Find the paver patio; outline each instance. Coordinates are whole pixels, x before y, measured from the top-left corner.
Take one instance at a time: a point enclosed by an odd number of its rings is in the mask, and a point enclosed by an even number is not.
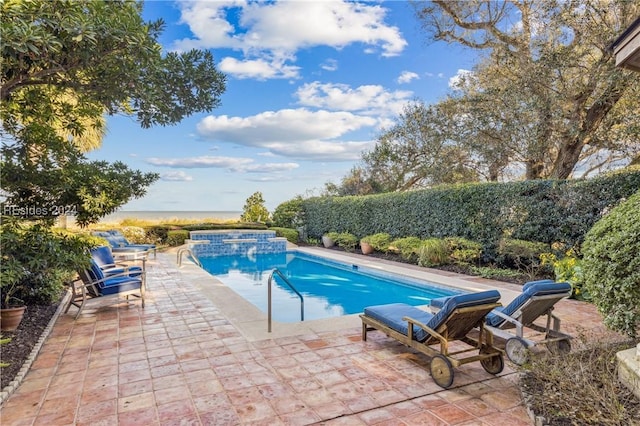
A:
[[[370,333],[368,342],[362,342],[360,326],[317,332],[307,330],[301,334],[255,338],[233,323],[221,302],[203,296],[202,292],[176,264],[173,253],[159,253],[157,259],[147,261],[148,281],[147,306],[142,310],[138,301],[86,311],[77,321],[71,313],[60,316],[22,383],[0,407],[0,422],[4,425],[297,425],[313,424],[344,425],[532,425],[517,386],[518,375],[509,363],[499,377],[490,376],[477,362],[457,368],[453,387],[447,391],[438,387],[429,376],[427,358],[406,348],[379,332]],[[568,332],[606,333],[594,306],[566,299],[556,310]],[[517,290],[517,286],[495,283],[499,290]],[[479,282],[478,278],[466,277],[471,282]]]

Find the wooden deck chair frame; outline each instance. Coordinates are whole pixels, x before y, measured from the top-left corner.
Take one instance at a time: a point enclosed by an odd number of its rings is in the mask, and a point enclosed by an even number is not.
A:
[[[78,308],[75,319],[78,319],[83,309],[87,303],[92,300],[104,300],[108,298],[119,298],[123,295],[128,301],[130,295],[140,299],[143,309],[145,306],[145,280],[144,278],[145,272],[143,271],[140,276],[135,278],[141,280],[141,285],[139,289],[134,289],[106,295],[100,294],[99,287],[100,284],[108,281],[113,278],[124,277],[128,276],[126,273],[109,276],[98,280],[92,280],[86,270],[78,272],[78,277],[70,283],[71,296],[64,312],[67,313],[72,305]]]
[[[554,306],[558,301],[571,295],[570,289],[567,293],[560,293],[536,296],[532,296],[517,310],[511,316],[498,311],[492,313],[506,320],[497,327],[485,325],[494,335],[505,340],[505,351],[509,359],[517,365],[524,365],[529,360],[529,349],[535,346],[544,345],[553,353],[565,353],[571,350],[571,336],[560,331],[561,320],[553,314]],[[526,327],[539,333],[540,335],[524,337]],[[546,325],[542,326],[534,323],[538,318],[546,316]],[[506,330],[510,329],[516,329],[514,334]]]
[[[430,372],[436,384],[446,389],[452,385],[454,377],[454,369],[464,364],[479,361],[484,369],[491,374],[499,374],[504,368],[503,352],[493,345],[493,334],[484,327],[484,317],[495,308],[502,305],[498,303],[491,303],[454,309],[442,324],[435,330],[428,327],[422,323],[409,317],[404,317],[403,321],[408,321],[408,331],[406,335],[395,330],[374,318],[364,315],[360,315],[362,322],[362,340],[367,341],[367,331],[379,330],[403,344],[416,350],[430,357]],[[453,341],[461,341],[471,347],[466,349],[450,352],[448,343]],[[427,339],[423,342],[414,339],[414,327],[418,327],[428,333]],[[479,328],[478,339],[469,337],[469,332],[475,328]],[[477,351],[475,355],[460,357],[461,354]],[[430,347],[439,343],[439,349]]]

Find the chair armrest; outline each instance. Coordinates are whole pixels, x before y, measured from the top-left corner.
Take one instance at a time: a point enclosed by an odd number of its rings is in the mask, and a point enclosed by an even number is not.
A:
[[[409,335],[412,341],[413,339],[413,332],[412,328],[414,324],[419,327],[425,331],[430,335],[434,337],[439,340],[441,344],[446,344],[447,341],[446,338],[434,330],[427,326],[425,324],[410,317],[402,317],[403,321],[407,321],[409,324]]]

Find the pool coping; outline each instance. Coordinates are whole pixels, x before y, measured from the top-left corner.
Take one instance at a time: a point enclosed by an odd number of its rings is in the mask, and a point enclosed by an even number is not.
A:
[[[210,299],[247,340],[251,342],[261,340],[333,331],[361,327],[361,322],[358,314],[293,323],[287,323],[272,321],[272,332],[267,331],[267,314],[265,313],[190,260],[185,261],[177,269],[179,274],[191,283],[206,297]],[[455,273],[446,273],[442,271],[389,261],[368,256],[315,247],[293,247],[292,250],[381,271],[420,280],[425,280],[438,284],[468,291],[480,291],[496,289],[501,293],[501,302],[504,306],[519,295],[521,286]]]

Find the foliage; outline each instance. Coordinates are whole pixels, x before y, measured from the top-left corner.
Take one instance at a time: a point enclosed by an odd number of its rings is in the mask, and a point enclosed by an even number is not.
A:
[[[179,53],[171,52],[163,55],[158,39],[164,26],[163,21],[147,22],[142,21],[142,4],[134,1],[43,0],[25,1],[8,0],[1,4],[1,30],[3,64],[0,81],[0,120],[2,124],[2,183],[11,215],[31,218],[49,218],[61,214],[74,213],[78,224],[85,226],[112,212],[131,199],[143,196],[148,186],[158,178],[157,174],[129,170],[123,163],[87,161],[82,152],[99,146],[104,130],[104,114],[135,114],[142,127],[173,124],[198,111],[210,111],[220,104],[220,94],[225,90],[225,77],[216,70],[210,52],[197,50]],[[35,210],[38,214],[20,213]]]
[[[375,234],[366,236],[361,239],[361,241],[368,243],[372,246],[375,251],[383,252],[384,253],[388,252],[391,241],[391,236],[387,233],[377,233]]]
[[[508,238],[503,238],[500,242],[498,248],[498,253],[499,259],[503,265],[516,267],[518,269],[523,269],[540,265],[540,256],[549,250],[550,246],[545,243]]]
[[[636,167],[588,179],[566,180],[543,180],[501,183],[483,183],[441,186],[422,190],[362,196],[330,197],[314,197],[303,200],[307,230],[310,237],[319,239],[328,228],[339,232],[348,231],[360,236],[387,232],[393,239],[411,235],[423,238],[458,236],[482,244],[482,262],[493,262],[496,258],[499,241],[507,234],[516,239],[548,243],[561,242],[569,246],[579,246],[586,233],[601,216],[622,198],[628,197],[640,188],[640,168]]]
[[[135,244],[141,244],[152,243],[148,239],[144,228],[135,226],[126,226],[122,227],[121,231],[124,236],[130,243]]]
[[[263,196],[261,192],[257,191],[248,198],[245,202],[243,209],[243,213],[240,220],[247,222],[260,222],[264,223],[268,220],[270,215],[268,211],[264,205],[264,201]]]
[[[482,244],[460,237],[447,237],[443,239],[450,257],[454,262],[461,263],[471,263],[479,260],[482,253]]]
[[[359,240],[354,234],[347,232],[343,232],[339,233],[329,233],[328,236],[333,239],[336,245],[342,248],[348,252],[353,252],[358,244]]]
[[[89,263],[88,250],[100,243],[96,238],[80,234],[72,234],[52,230],[48,226],[38,223],[30,225],[13,220],[7,220],[1,226],[0,234],[2,255],[0,285],[2,292],[2,307],[17,304],[46,304],[57,300],[65,282],[74,275],[77,269],[88,267]]]
[[[301,196],[297,196],[294,198],[284,202],[277,206],[272,215],[273,226],[288,228],[296,228],[302,226],[304,222],[304,212],[302,205],[303,200]]]
[[[406,106],[398,119],[398,123],[383,132],[379,137],[373,149],[363,155],[363,166],[352,170],[352,174],[357,173],[368,177],[368,186],[376,193],[422,188],[436,184],[471,182],[479,180],[477,174],[467,166],[471,163],[470,154],[450,143],[454,133],[451,117],[438,112],[436,107],[429,107],[420,101]]]
[[[220,95],[225,91],[225,76],[216,70],[211,52],[201,50],[163,53],[158,40],[164,28],[164,21],[144,22],[142,18],[142,3],[134,1],[49,0],[23,1],[8,0],[2,3],[1,32],[3,61],[0,97],[3,105],[3,126],[14,127],[36,116],[67,117],[64,127],[70,135],[82,134],[85,129],[79,128],[80,118],[97,118],[105,112],[112,114],[135,114],[142,127],[175,124],[185,117],[199,111],[211,111],[220,104]]]
[[[180,246],[185,244],[185,240],[189,238],[189,231],[183,230],[169,230],[167,233],[166,244],[172,247]]]
[[[540,255],[542,265],[550,265],[554,271],[556,282],[567,282],[571,284],[572,288],[572,298],[580,300],[592,301],[591,297],[584,287],[584,275],[582,269],[582,261],[577,255],[574,249],[568,249],[560,259],[555,253],[544,253]]]
[[[585,287],[604,318],[604,323],[612,329],[633,337],[637,336],[640,323],[640,255],[640,222],[639,218],[640,206],[640,190],[627,200],[614,208],[607,215],[597,222],[587,234],[582,248],[583,256],[583,270]]]
[[[470,269],[474,275],[477,275],[489,279],[519,279],[523,278],[523,274],[516,270],[496,267],[494,266],[476,266],[472,265]]]
[[[598,170],[639,155],[640,113],[640,81],[633,72],[616,67],[611,43],[640,15],[639,2],[589,0],[575,1],[550,0],[541,4],[537,2],[496,2],[492,0],[470,0],[462,2],[413,2],[417,17],[431,38],[486,52],[472,71],[461,76],[452,95],[436,105],[437,111],[444,111],[431,121],[443,120],[447,112],[453,116],[451,132],[430,134],[430,144],[437,146],[445,141],[483,164],[484,173],[489,179],[506,178],[507,164],[524,167],[527,180],[548,177],[566,179],[579,172]],[[512,25],[513,16],[518,16],[522,25]],[[408,163],[415,157],[409,157],[401,162]]]
[[[298,230],[284,227],[270,227],[269,230],[275,231],[277,237],[282,237],[286,238],[289,242],[293,244],[297,244],[299,240],[299,235]]]
[[[449,263],[449,257],[450,253],[446,243],[443,239],[437,238],[429,238],[424,240],[423,240],[419,248],[418,255],[418,265],[422,266],[431,267]]]
[[[146,192],[146,187],[159,178],[156,173],[145,173],[131,170],[122,162],[89,161],[72,145],[66,143],[48,127],[34,124],[30,124],[19,131],[18,136],[20,141],[13,144],[3,141],[2,150],[2,166],[0,170],[2,185],[6,198],[2,213],[16,217],[31,218],[46,218],[53,219],[62,214],[75,215],[77,223],[82,226],[96,222],[105,215],[113,212],[132,198],[142,197]]]
[[[412,262],[416,261],[418,257],[420,252],[420,248],[423,242],[420,238],[411,236],[409,237],[405,237],[394,240],[390,243],[389,250],[395,252],[399,253],[402,258],[408,261]]]

